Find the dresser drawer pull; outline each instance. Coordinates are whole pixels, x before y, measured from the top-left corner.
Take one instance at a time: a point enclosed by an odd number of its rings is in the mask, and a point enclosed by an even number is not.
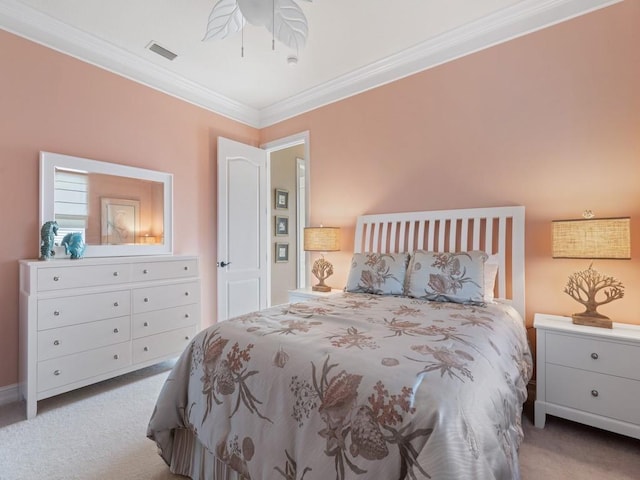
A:
[[[593,352],[592,354],[591,352],[591,358],[595,360],[596,360],[600,357],[599,356],[597,353]]]
[[[598,391],[594,389],[595,390],[591,390],[591,394],[593,397],[597,397],[599,396],[599,392]]]
[[[119,305],[119,301],[118,303],[117,301],[113,303],[114,307],[118,307]]]
[[[56,346],[60,345],[60,344],[59,340],[54,340],[53,344]]]
[[[144,327],[148,327],[149,326],[149,322],[145,321],[143,325]]]
[[[118,328],[114,328],[113,332],[117,334],[118,332],[119,334],[119,329]]]
[[[60,314],[60,312],[56,310],[56,311],[53,312],[54,316],[59,316]]]
[[[114,277],[118,277],[119,276],[119,272],[118,271],[114,271],[113,274]]]
[[[116,360],[120,359],[119,358],[119,355],[117,354],[116,354],[112,357]]]
[[[188,271],[189,269],[188,265],[187,267],[186,265],[184,268],[185,271]]]
[[[191,338],[189,336],[185,336],[185,340],[187,340],[187,341]]]
[[[149,273],[148,269],[144,269],[143,272],[143,274],[148,274]]]
[[[145,352],[149,351],[149,349],[146,345],[143,349]]]
[[[60,277],[59,276],[55,276],[54,275],[53,280],[57,282],[57,280],[58,282]]]
[[[187,290],[185,293],[185,296],[189,296],[190,294]]]
[[[149,298],[147,297],[146,296],[143,300],[145,303],[149,302]]]
[[[53,372],[55,376],[59,376],[61,373],[61,371],[60,370],[56,370]]]
[[[187,312],[184,316],[186,318],[190,318],[190,316]]]

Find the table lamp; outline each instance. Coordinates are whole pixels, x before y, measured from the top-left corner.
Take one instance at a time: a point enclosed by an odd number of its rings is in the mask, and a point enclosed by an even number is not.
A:
[[[318,280],[318,284],[312,287],[312,291],[330,292],[332,288],[325,284],[325,280],[333,273],[333,267],[331,263],[325,260],[324,253],[340,250],[340,229],[335,227],[308,227],[304,229],[304,250],[311,252],[319,252],[323,255],[313,263],[312,272]]]
[[[589,210],[583,214],[584,219],[566,220],[553,220],[552,225],[552,258],[611,259],[630,259],[630,217],[595,219]],[[607,317],[597,312],[597,307],[622,298],[624,294],[624,285],[613,277],[599,273],[592,267],[593,261],[587,270],[574,273],[570,276],[564,291],[575,300],[585,306],[585,311],[572,316],[573,324],[612,328],[612,321]],[[604,295],[599,302],[595,296],[601,291]]]

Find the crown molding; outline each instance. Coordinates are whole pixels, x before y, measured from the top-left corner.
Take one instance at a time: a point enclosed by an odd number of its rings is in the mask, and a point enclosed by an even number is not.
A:
[[[260,114],[258,110],[219,94],[197,83],[187,79],[149,61],[88,33],[72,27],[15,0],[0,0],[0,27],[10,32],[93,65],[219,114],[254,127],[258,127]]]
[[[501,11],[442,34],[397,54],[390,56],[270,106],[262,109],[260,117],[260,129],[312,110],[437,66],[456,59],[590,12],[624,0],[525,0]]]
[[[618,0],[524,0],[496,13],[444,33],[404,51],[368,65],[260,110],[253,108],[224,96],[92,35],[72,27],[15,0],[0,0],[0,26],[5,30],[76,58],[239,122],[257,128],[263,128],[312,110],[490,47],[573,18],[624,1]]]

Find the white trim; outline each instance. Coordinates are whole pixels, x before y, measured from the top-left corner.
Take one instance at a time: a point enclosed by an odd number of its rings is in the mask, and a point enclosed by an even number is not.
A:
[[[5,405],[19,401],[19,390],[17,384],[7,385],[9,386],[0,387],[0,406]]]
[[[104,69],[255,128],[263,128],[295,116],[490,47],[593,11],[618,3],[623,0],[525,0],[503,10],[440,35],[398,54],[393,55],[267,107],[259,110],[228,98],[92,35],[72,27],[21,3],[17,0],[0,0],[0,26],[6,30]]]

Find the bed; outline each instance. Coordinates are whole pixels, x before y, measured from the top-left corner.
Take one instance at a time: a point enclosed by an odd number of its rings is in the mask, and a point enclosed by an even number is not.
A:
[[[344,294],[274,307],[216,324],[199,333],[177,361],[159,396],[147,431],[172,472],[195,479],[311,480],[316,479],[519,479],[518,449],[523,435],[520,420],[533,365],[524,327],[524,207],[499,207],[495,208],[420,212],[362,216],[357,219],[353,260]]]

